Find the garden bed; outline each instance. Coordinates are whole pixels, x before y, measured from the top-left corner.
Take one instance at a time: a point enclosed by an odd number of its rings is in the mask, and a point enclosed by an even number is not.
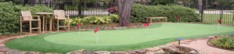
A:
[[[207,43],[209,46],[211,46],[211,47],[219,48],[219,49],[225,49],[226,50],[234,51],[234,48],[233,48],[234,44],[233,44],[234,42],[233,43],[227,42],[228,40],[231,40],[229,38],[233,38],[233,37],[228,37],[228,39],[224,39],[225,37],[219,37],[219,36],[216,36],[208,40],[208,43]],[[218,41],[222,41],[223,42],[218,44]],[[225,45],[225,44],[228,44],[228,45]],[[222,39],[222,40],[221,40]],[[218,46],[219,45],[219,46]],[[232,45],[232,46],[231,46]]]

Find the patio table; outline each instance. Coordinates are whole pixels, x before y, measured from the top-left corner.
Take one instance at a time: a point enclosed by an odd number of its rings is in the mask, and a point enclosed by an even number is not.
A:
[[[47,29],[47,25],[46,16],[51,16],[49,17],[50,19],[49,23],[50,27],[49,25],[49,31],[52,32],[53,27],[52,29],[53,21],[53,13],[47,12],[36,12],[35,14],[42,16],[43,20],[43,24],[42,31],[44,34],[45,30],[45,26]]]

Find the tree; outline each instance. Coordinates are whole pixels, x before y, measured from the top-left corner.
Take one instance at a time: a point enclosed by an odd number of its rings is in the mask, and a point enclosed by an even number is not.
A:
[[[120,22],[120,26],[129,26],[130,24],[129,19],[131,15],[130,16],[131,10],[131,6],[132,0],[118,0],[118,13],[120,17],[119,24]]]

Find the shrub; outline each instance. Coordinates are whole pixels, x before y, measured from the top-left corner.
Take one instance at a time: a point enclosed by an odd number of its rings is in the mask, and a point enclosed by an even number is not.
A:
[[[119,16],[115,14],[112,14],[108,17],[111,17],[109,18],[113,20],[113,22],[118,23],[119,21]]]
[[[23,10],[28,10],[32,12],[33,15],[35,12],[41,12],[41,11],[45,12],[52,11],[52,9],[48,7],[42,5],[28,6],[16,5],[11,2],[0,2],[0,26],[1,24],[0,29],[0,33],[5,34],[13,33],[17,33],[19,30],[19,25],[20,11]]]
[[[18,32],[18,27],[19,29],[18,25],[19,27],[19,11],[17,10],[20,10],[14,7],[15,5],[13,3],[9,2],[0,2],[0,26],[1,24],[0,29],[0,33],[5,34],[13,33]]]
[[[226,37],[222,37],[218,39],[210,41],[210,43],[214,45],[215,46],[227,49],[234,49],[234,38],[232,37],[224,36]]]
[[[149,3],[152,5],[166,5],[171,4],[175,4],[176,1],[174,0],[153,0]]]
[[[107,24],[115,22],[118,22],[119,18],[118,15],[114,14],[109,15],[111,16],[89,16],[82,18],[71,18],[71,20],[66,20],[65,22],[66,24],[70,21],[71,21],[71,26],[75,26],[80,22],[83,24]]]
[[[199,22],[200,20],[198,16],[200,16],[196,13],[195,12],[196,10],[189,8],[178,5],[161,5],[153,6],[149,6],[138,4],[133,4],[132,8],[131,17],[132,15],[131,20],[133,22],[145,22],[145,18],[148,17],[152,17],[161,16],[168,17],[168,20],[172,22],[174,22],[177,20],[175,19],[177,15],[178,16],[180,17],[182,22]]]
[[[103,16],[105,17],[92,16],[88,16],[90,17],[85,17],[84,20],[89,22],[91,24],[107,24],[112,22],[113,21],[109,18],[111,17]]]
[[[35,15],[36,12],[52,12],[53,10],[53,9],[48,7],[44,5],[37,5],[31,6],[27,5],[23,6],[21,5],[17,5],[16,8],[21,10],[22,11],[29,11],[33,14],[31,15]]]

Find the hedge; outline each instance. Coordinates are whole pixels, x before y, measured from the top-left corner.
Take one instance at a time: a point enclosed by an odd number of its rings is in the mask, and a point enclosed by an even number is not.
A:
[[[175,4],[176,2],[176,0],[152,0],[150,3],[150,5],[164,5]]]
[[[41,11],[45,12],[52,11],[52,9],[48,7],[40,5],[30,6],[15,5],[14,3],[10,2],[0,2],[0,26],[1,24],[0,29],[0,35],[15,33],[19,32],[19,25],[20,11],[23,10],[27,10],[32,12],[33,15],[35,12],[39,12]]]
[[[146,17],[153,17],[157,16],[160,17],[158,16],[168,17],[168,20],[172,22],[175,22],[176,20],[176,16],[179,16],[182,22],[198,22],[200,21],[199,14],[198,15],[195,11],[197,10],[189,8],[178,5],[164,5],[150,6],[138,4],[134,4],[132,5],[131,20],[133,22],[145,22]]]

